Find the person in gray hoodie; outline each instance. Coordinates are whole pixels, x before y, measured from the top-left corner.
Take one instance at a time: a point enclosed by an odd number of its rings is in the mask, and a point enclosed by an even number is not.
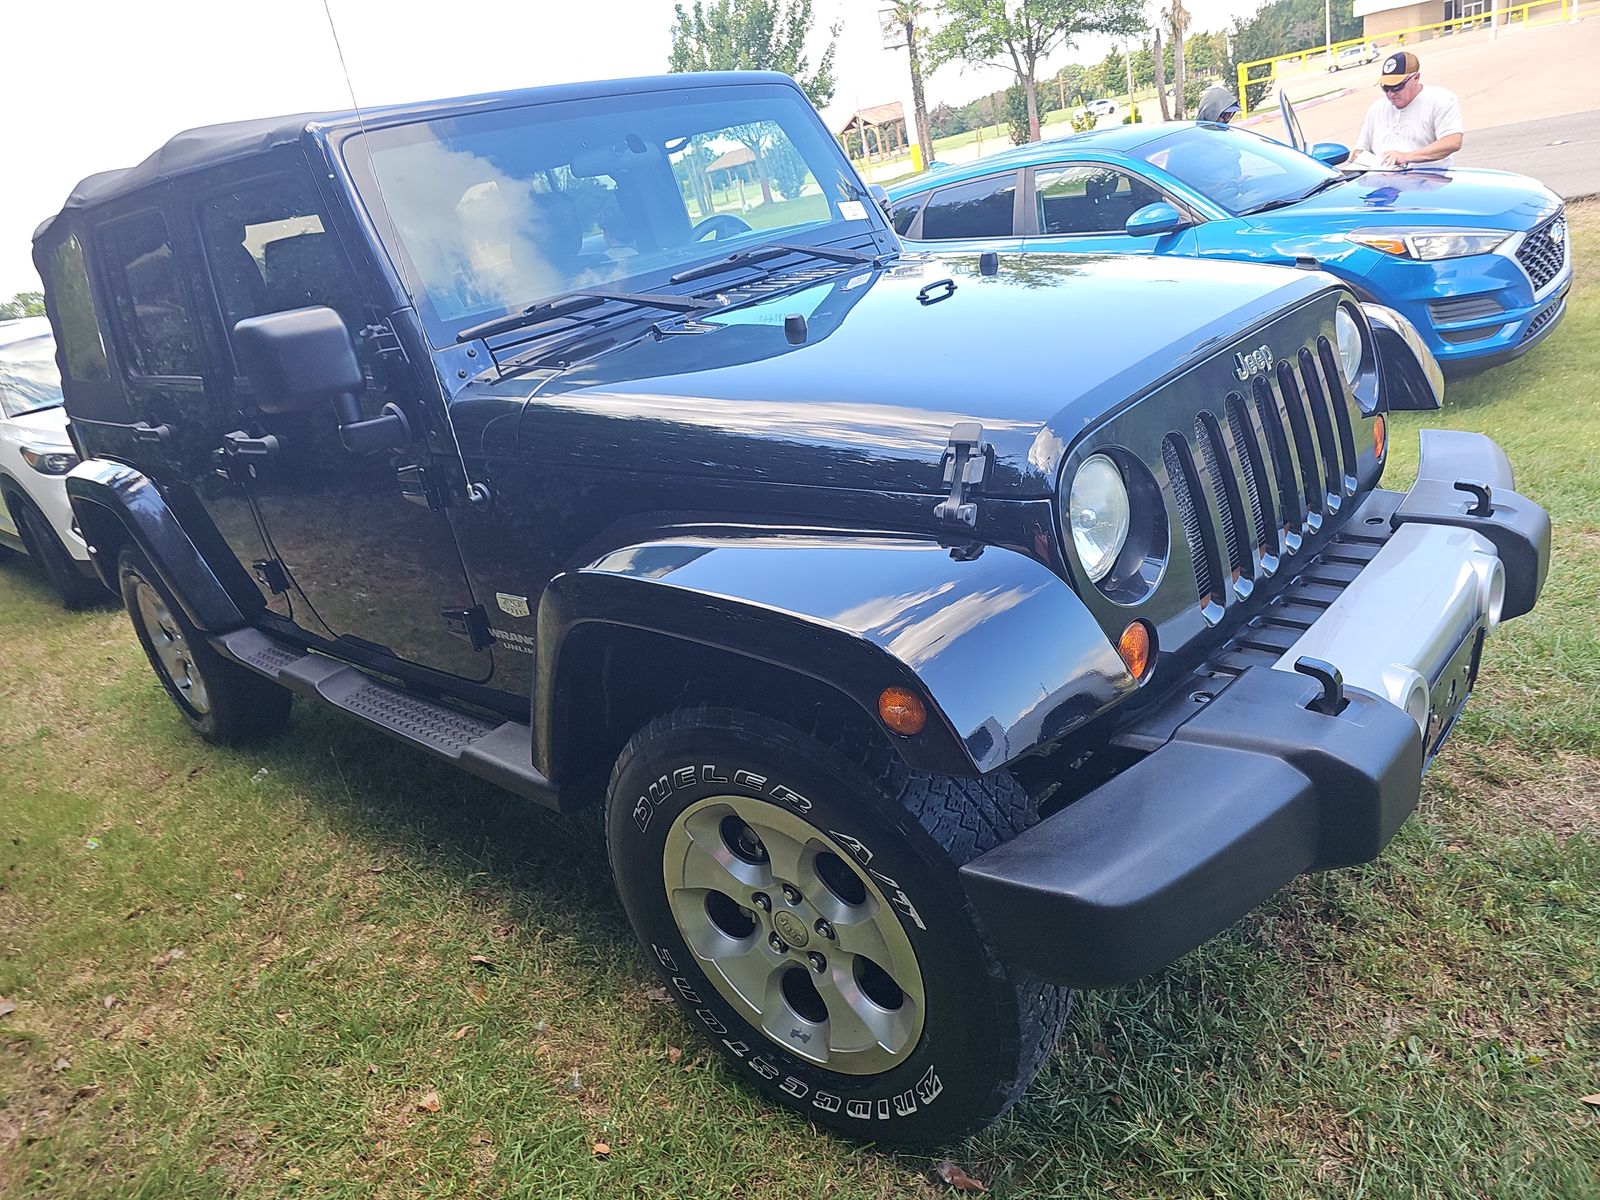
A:
[[[1227,89],[1220,85],[1214,85],[1204,92],[1199,102],[1196,112],[1196,120],[1227,123],[1240,112],[1240,107],[1236,97]]]

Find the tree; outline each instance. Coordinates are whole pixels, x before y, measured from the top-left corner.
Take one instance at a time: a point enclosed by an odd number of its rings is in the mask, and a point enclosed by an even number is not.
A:
[[[885,32],[901,38],[908,54],[916,134],[924,168],[932,162],[932,138],[924,94],[922,59],[928,34],[926,29],[927,5],[923,0],[899,0],[883,12]]]
[[[41,291],[18,292],[11,300],[0,304],[0,320],[11,320],[26,317],[45,316],[44,297]]]
[[[1100,94],[1108,96],[1118,92],[1124,85],[1124,77],[1126,73],[1126,65],[1124,57],[1118,48],[1114,46],[1099,65]]]
[[[1162,121],[1172,120],[1166,82],[1166,59],[1162,40],[1161,23],[1158,19],[1153,29],[1154,50],[1153,55],[1156,93]]]
[[[1010,69],[1025,95],[1030,140],[1038,140],[1040,130],[1036,75],[1041,61],[1056,50],[1072,45],[1079,37],[1090,34],[1124,35],[1138,29],[1143,0],[940,0],[945,23],[929,42],[934,66],[957,60],[973,66],[998,66]]]
[[[1184,50],[1184,41],[1190,21],[1190,17],[1181,0],[1171,0],[1171,7],[1163,13],[1168,21],[1170,30],[1170,41],[1173,48],[1173,116],[1181,121],[1185,117],[1186,76]]]
[[[830,40],[814,73],[810,68],[804,45],[812,27],[812,0],[695,0],[691,9],[675,4],[669,68],[672,72],[735,70],[772,70],[792,76],[815,107],[824,108],[833,98],[835,87],[833,68],[840,25],[829,29]]]
[[[812,24],[812,0],[696,0],[690,10],[675,4],[669,68],[673,73],[724,70],[772,70],[791,75],[818,109],[831,102],[834,92],[833,63],[840,26],[831,27],[830,40],[815,72],[810,71],[804,45]],[[769,121],[736,127],[728,131],[752,153],[765,204],[772,202],[771,185],[764,156],[776,131]]]
[[[1031,140],[1028,108],[1021,84],[1013,84],[1005,90],[1005,111],[1009,134],[1014,145],[1022,145]]]
[[[1225,80],[1230,88],[1236,86],[1238,65],[1295,51],[1311,45],[1322,45],[1324,37],[1324,6],[1321,0],[1272,0],[1260,7],[1253,17],[1235,20],[1231,32],[1232,55],[1224,63]],[[1333,42],[1362,36],[1363,20],[1354,16],[1350,0],[1335,0],[1331,7]],[[1240,98],[1252,110],[1258,107],[1273,84],[1268,75],[1252,82]]]

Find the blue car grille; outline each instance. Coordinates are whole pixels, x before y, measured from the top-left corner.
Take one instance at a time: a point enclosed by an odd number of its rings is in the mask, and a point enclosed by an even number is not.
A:
[[[1557,277],[1565,266],[1566,258],[1567,224],[1563,213],[1528,235],[1516,252],[1516,258],[1528,275],[1536,291],[1541,290]]]
[[[1230,580],[1242,588],[1256,578],[1262,561],[1297,546],[1300,533],[1315,530],[1340,509],[1355,487],[1357,459],[1348,395],[1332,348],[1323,337],[1314,346],[1279,361],[1276,371],[1255,377],[1252,388],[1232,392],[1196,417],[1192,429],[1168,434],[1161,447],[1169,491],[1192,559],[1196,594],[1202,605],[1221,599],[1220,591]]]
[[[1449,324],[1496,316],[1504,311],[1504,306],[1492,296],[1469,296],[1460,298],[1429,301],[1430,314],[1435,324]],[[1493,332],[1492,328],[1480,333],[1474,333],[1474,337],[1485,336]]]

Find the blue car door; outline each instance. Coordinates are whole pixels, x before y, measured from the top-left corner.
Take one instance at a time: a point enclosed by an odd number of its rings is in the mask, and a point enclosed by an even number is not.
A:
[[[1018,220],[1024,216],[1019,179],[1024,173],[1014,168],[946,185],[928,194],[925,202],[914,197],[895,205],[895,227],[907,243],[937,243],[920,248],[965,252],[997,251],[1012,252],[1023,248]]]
[[[1195,251],[1195,235],[1189,227],[1165,235],[1133,237],[1124,230],[1128,218],[1148,204],[1173,201],[1149,181],[1121,168],[1095,162],[1067,162],[1031,168],[1025,188],[1027,230],[1022,248],[1029,251],[1140,254],[1154,253],[1192,255]]]

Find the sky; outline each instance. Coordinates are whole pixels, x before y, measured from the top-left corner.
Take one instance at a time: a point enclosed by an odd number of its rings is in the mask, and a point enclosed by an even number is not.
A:
[[[325,0],[276,0],[249,6],[232,0],[0,0],[0,75],[5,103],[0,112],[0,299],[41,286],[29,256],[32,231],[61,205],[79,178],[101,171],[134,164],[179,130],[225,121],[297,112],[350,108],[352,87],[359,105],[376,105],[554,83],[662,73],[670,50],[673,0]],[[883,50],[878,13],[887,0],[814,0],[817,29],[813,66],[829,27],[839,22],[836,100],[823,115],[836,128],[858,107],[910,99],[904,52]],[[949,65],[926,81],[927,103],[959,105],[1010,83],[1010,72]],[[1235,15],[1253,11],[1258,0],[1189,0],[1193,30],[1220,29]],[[1054,55],[1042,75],[1068,61],[1098,61],[1109,47],[1098,38]]]

